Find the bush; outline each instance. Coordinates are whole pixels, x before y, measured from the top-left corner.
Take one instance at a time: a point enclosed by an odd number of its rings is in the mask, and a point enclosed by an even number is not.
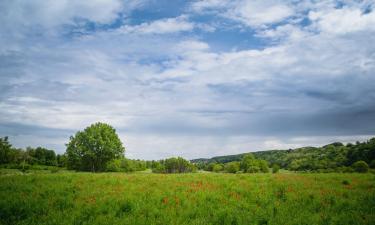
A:
[[[280,168],[279,165],[275,164],[272,166],[272,173],[278,173]]]
[[[113,160],[109,162],[108,162],[106,167],[106,171],[109,172],[120,172],[121,170],[121,166],[120,168],[121,162],[120,160]]]
[[[264,160],[259,160],[259,163],[260,171],[264,173],[268,173],[269,171],[268,162]]]
[[[192,164],[187,160],[181,157],[177,157],[177,158],[172,157],[172,158],[165,159],[164,162],[165,171],[168,173],[180,173],[195,172],[196,169],[194,165]]]
[[[215,172],[219,172],[223,170],[224,169],[222,165],[220,164],[216,164],[212,167],[212,171]]]
[[[373,160],[371,161],[369,166],[371,167],[369,168],[375,168],[375,160]]]
[[[356,172],[363,173],[367,173],[369,169],[369,168],[368,164],[364,161],[358,161],[356,162],[352,165],[352,166],[355,171]]]
[[[260,171],[260,168],[257,166],[249,166],[246,171],[248,173],[256,173]]]
[[[240,163],[238,162],[230,162],[226,164],[225,165],[225,171],[229,173],[235,173],[240,170]]]
[[[155,163],[154,167],[152,168],[152,172],[155,173],[165,173],[165,169],[164,165],[163,165],[160,163]]]
[[[347,180],[343,180],[342,183],[344,185],[350,185],[350,182]]]

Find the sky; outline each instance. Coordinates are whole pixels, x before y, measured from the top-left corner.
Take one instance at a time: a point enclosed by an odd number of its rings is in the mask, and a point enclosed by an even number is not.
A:
[[[365,140],[375,135],[375,1],[297,0],[199,0],[195,1],[169,0],[89,0],[85,1],[63,0],[1,0],[0,8],[0,136],[7,136],[15,147],[43,146],[63,153],[70,136],[93,123],[101,121],[113,125],[126,148],[126,158],[157,159],[180,156],[190,159],[271,149],[285,149],[306,146],[320,146],[334,141],[351,142]]]

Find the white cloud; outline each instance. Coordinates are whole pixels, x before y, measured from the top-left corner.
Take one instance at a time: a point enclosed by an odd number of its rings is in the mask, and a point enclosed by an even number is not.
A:
[[[246,25],[254,27],[260,27],[271,24],[279,22],[293,15],[294,11],[292,7],[285,1],[269,0],[242,0],[228,1],[224,0],[220,1],[214,0],[201,0],[193,3],[191,7],[193,11],[200,13],[209,12],[213,11],[214,12],[221,16],[242,22]]]
[[[346,34],[354,32],[365,31],[375,31],[375,13],[374,11],[364,14],[361,9],[357,8],[349,8],[345,7],[340,9],[334,9],[319,11],[313,11],[309,13],[309,17],[315,24],[316,28],[321,31],[326,33],[341,34]]]
[[[251,26],[257,27],[274,23],[280,22],[294,14],[293,9],[287,5],[282,1],[266,0],[268,1],[260,0],[253,1],[241,1],[237,4],[233,8],[229,10],[227,16],[233,19],[241,21],[245,24]]]
[[[50,27],[63,24],[69,24],[73,23],[73,20],[77,18],[83,18],[99,23],[107,23],[116,18],[118,13],[122,11],[125,7],[122,1],[118,0],[104,0],[82,1],[78,2],[73,0],[58,1],[54,0],[37,0],[32,2],[25,0],[16,0],[14,1],[8,1],[1,3],[2,7],[0,18],[1,21],[10,23],[14,26],[20,26],[37,25],[45,27]],[[134,1],[130,1],[129,3],[134,5]]]
[[[174,33],[193,30],[195,25],[192,23],[188,21],[188,17],[186,16],[178,16],[180,17],[172,18],[162,19],[150,22],[143,23],[139,25],[132,26],[128,25],[123,26],[120,30],[121,30],[121,32],[129,33],[146,34],[157,34]]]

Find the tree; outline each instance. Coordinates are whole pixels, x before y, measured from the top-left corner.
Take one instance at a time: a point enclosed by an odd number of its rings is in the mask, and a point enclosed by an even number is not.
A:
[[[253,155],[254,154],[249,153],[249,154],[244,155],[241,161],[240,165],[240,169],[244,171],[245,172],[246,172],[252,167],[257,166],[257,163]]]
[[[368,164],[364,161],[358,161],[356,162],[352,165],[353,169],[357,172],[364,173],[368,172],[369,168]]]
[[[97,172],[104,171],[106,168],[107,163],[113,159],[122,158],[125,150],[114,128],[107,124],[98,122],[84,129],[84,131],[78,131],[75,135],[70,137],[70,141],[67,145],[67,165],[69,169]]]
[[[212,171],[215,172],[219,172],[223,170],[224,169],[222,165],[220,164],[216,164],[214,165],[213,166]]]
[[[62,167],[66,167],[67,165],[67,154],[65,153],[61,155],[59,154],[56,156],[57,166]]]
[[[158,162],[153,162],[152,167],[152,172],[155,173],[165,173],[165,167],[162,163]]]
[[[56,156],[55,152],[53,150],[49,150],[42,147],[38,147],[34,149],[35,148],[28,147],[27,150],[27,152],[32,159],[31,162],[33,164],[46,165],[53,166],[57,165]]]
[[[180,157],[176,158],[172,157],[173,158],[165,159],[164,162],[165,172],[168,173],[180,173],[193,172],[196,170],[195,166],[188,161]]]
[[[280,169],[279,165],[275,164],[272,166],[272,173],[278,173],[279,169]]]
[[[9,137],[3,137],[5,138],[0,138],[0,164],[4,164],[9,163],[12,161],[12,145],[9,143],[8,138]]]
[[[259,165],[260,171],[264,173],[268,173],[269,171],[268,162],[264,160],[259,160]]]
[[[226,163],[225,166],[225,171],[227,171],[229,173],[235,173],[239,171],[240,169],[240,163],[238,162],[228,162],[230,163]]]

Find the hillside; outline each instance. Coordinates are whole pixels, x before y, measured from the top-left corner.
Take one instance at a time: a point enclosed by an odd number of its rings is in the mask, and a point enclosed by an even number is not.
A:
[[[271,164],[278,164],[281,168],[300,171],[305,170],[319,170],[334,169],[348,167],[357,161],[362,160],[374,167],[375,161],[375,137],[365,142],[357,142],[354,144],[348,143],[350,144],[345,145],[339,142],[332,143],[321,147],[307,147],[285,150],[275,150],[252,152],[255,158],[266,160]],[[242,153],[242,154],[222,156],[219,156],[211,158],[202,158],[191,160],[191,162],[195,163],[201,167],[211,163],[226,163],[234,161],[240,161],[244,155],[249,154],[250,153]]]

